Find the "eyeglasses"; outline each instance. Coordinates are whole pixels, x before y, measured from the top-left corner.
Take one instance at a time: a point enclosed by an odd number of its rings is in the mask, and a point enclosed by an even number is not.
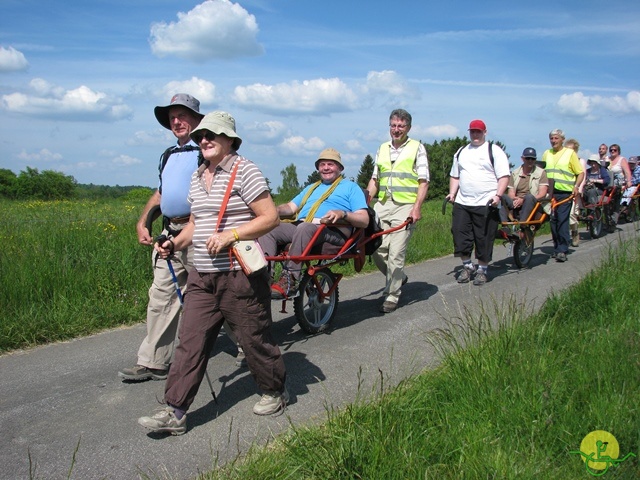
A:
[[[213,142],[217,136],[218,135],[214,133],[209,131],[205,131],[207,132],[195,134],[193,137],[194,143],[199,144],[205,139],[209,142]]]
[[[406,124],[391,124],[389,125],[391,129],[398,129],[402,130],[407,128],[408,125]]]
[[[610,147],[609,152],[618,152],[618,149],[616,148],[611,148]]]

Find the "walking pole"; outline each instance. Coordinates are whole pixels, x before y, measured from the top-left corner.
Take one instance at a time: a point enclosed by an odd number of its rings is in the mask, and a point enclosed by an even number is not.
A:
[[[181,306],[183,306],[183,296],[171,260],[167,257],[166,261],[171,274],[172,278]],[[207,370],[205,369],[205,377],[207,381],[212,395],[215,403],[217,404],[217,398],[213,388],[213,386]],[[156,239],[156,243],[164,243],[167,239],[166,235],[161,235]]]

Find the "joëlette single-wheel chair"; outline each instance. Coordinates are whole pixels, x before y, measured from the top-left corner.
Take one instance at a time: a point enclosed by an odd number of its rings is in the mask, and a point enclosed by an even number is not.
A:
[[[553,215],[556,207],[564,203],[570,202],[574,199],[573,195],[559,202],[551,198],[537,201],[526,220],[522,221],[512,220],[505,222],[501,222],[500,226],[496,232],[496,239],[502,239],[512,252],[515,265],[519,268],[524,268],[528,266],[533,255],[535,235],[542,225],[549,220],[550,216],[544,209],[544,204],[550,204],[551,215]],[[442,208],[442,214],[446,212],[447,199],[445,197]],[[492,200],[486,206],[488,215],[491,208]],[[504,204],[500,208],[507,208]],[[505,227],[510,232],[505,231]]]
[[[355,228],[353,233],[341,247],[325,243],[314,245],[323,230],[333,224],[321,223],[314,236],[301,254],[297,256],[288,255],[287,246],[280,254],[273,256],[266,256],[267,261],[284,263],[290,261],[301,264],[301,276],[298,290],[296,296],[283,299],[281,313],[286,313],[286,301],[293,301],[294,311],[297,322],[303,330],[309,333],[318,333],[328,329],[335,317],[339,301],[339,292],[338,285],[344,274],[331,272],[331,267],[338,264],[344,265],[352,261],[356,272],[360,272],[365,264],[367,255],[365,249],[366,245],[379,237],[408,227],[414,221],[410,217],[401,224],[391,229],[380,231],[369,236],[365,235],[365,228]]]
[[[621,189],[616,186],[611,186],[604,189],[602,193],[597,196],[595,202],[591,203],[584,202],[584,206],[581,210],[578,220],[586,222],[589,233],[592,239],[600,238],[605,228],[609,233],[613,233],[616,229],[616,223],[612,217],[614,202],[619,202]]]

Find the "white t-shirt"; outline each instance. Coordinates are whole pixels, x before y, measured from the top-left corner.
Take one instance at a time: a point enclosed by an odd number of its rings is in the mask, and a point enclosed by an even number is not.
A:
[[[510,176],[509,159],[498,145],[492,144],[494,161],[493,167],[489,155],[489,142],[485,142],[477,147],[470,144],[464,147],[458,155],[454,155],[453,164],[449,176],[459,179],[459,188],[454,202],[467,206],[485,206],[488,202],[497,192],[498,178]]]

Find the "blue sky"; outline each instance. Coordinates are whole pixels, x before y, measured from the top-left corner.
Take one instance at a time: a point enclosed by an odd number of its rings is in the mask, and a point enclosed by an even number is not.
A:
[[[413,115],[412,137],[426,142],[465,135],[470,119],[485,119],[490,139],[502,141],[516,164],[524,146],[534,146],[540,154],[548,147],[548,131],[559,127],[581,143],[580,155],[587,158],[602,143],[620,143],[623,156],[640,155],[640,3],[620,0],[587,2],[409,1],[396,3],[373,0],[366,2],[280,0],[276,1],[100,0],[73,2],[58,0],[1,0],[0,5],[0,111],[4,120],[0,135],[0,166],[18,173],[30,167],[73,175],[80,183],[156,186],[158,155],[175,140],[156,121],[152,110],[157,105],[166,105],[174,93],[187,91],[201,100],[203,113],[222,109],[234,115],[243,144],[239,152],[259,165],[274,187],[280,184],[280,170],[293,162],[303,183],[322,148],[334,147],[342,153],[347,176],[355,176],[366,154],[374,155],[379,144],[388,139],[388,115],[393,108],[404,107]]]

